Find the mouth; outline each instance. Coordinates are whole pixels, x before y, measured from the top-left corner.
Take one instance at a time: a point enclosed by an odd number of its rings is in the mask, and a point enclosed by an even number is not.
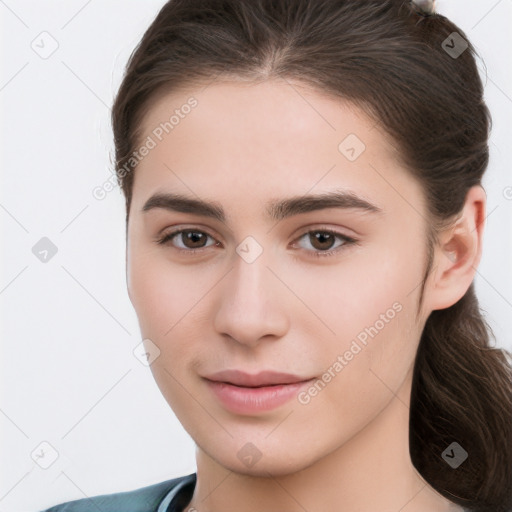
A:
[[[222,382],[236,386],[243,387],[264,387],[280,385],[288,385],[311,380],[311,377],[302,377],[295,375],[286,373],[270,371],[263,371],[256,374],[251,374],[238,370],[225,370],[203,377],[206,379],[215,382]]]
[[[261,412],[273,410],[289,401],[304,387],[310,384],[315,378],[299,376],[280,372],[264,371],[257,374],[250,374],[237,370],[226,370],[203,377],[209,389],[224,408],[236,414],[252,415]]]

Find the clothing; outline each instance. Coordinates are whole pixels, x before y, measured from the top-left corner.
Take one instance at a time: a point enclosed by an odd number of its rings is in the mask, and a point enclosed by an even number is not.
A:
[[[185,508],[191,500],[195,488],[197,473],[169,480],[134,490],[111,494],[100,495],[67,502],[56,505],[41,512],[89,512],[93,511],[110,512],[185,512]]]

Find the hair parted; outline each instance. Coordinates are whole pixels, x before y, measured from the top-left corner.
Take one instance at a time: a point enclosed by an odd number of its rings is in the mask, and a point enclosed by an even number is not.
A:
[[[157,97],[178,88],[209,83],[216,77],[254,83],[275,78],[295,80],[341,100],[349,100],[369,114],[392,138],[404,165],[423,187],[429,215],[426,237],[426,258],[419,307],[427,279],[432,269],[433,252],[440,229],[450,225],[461,213],[469,188],[481,183],[489,158],[488,138],[492,119],[483,98],[483,87],[475,61],[476,53],[463,31],[442,15],[434,12],[435,2],[400,0],[171,0],[165,4],[131,56],[112,109],[116,173],[126,200],[126,223],[129,219],[135,166],[131,172],[122,172],[140,140],[140,124]],[[409,448],[412,462],[424,479],[444,497],[472,512],[512,512],[512,354],[489,345],[494,336],[480,308],[472,283],[463,297],[451,307],[431,312],[423,331],[415,361],[411,396]],[[455,441],[468,452],[468,458],[454,470],[440,455]],[[456,31],[469,45],[456,59],[448,54],[442,43]]]

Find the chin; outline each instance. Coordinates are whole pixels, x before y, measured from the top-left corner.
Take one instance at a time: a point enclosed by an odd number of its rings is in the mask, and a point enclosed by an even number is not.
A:
[[[245,451],[243,449],[233,449],[225,447],[224,451],[220,452],[215,448],[212,450],[204,450],[210,458],[225,469],[240,475],[265,478],[274,477],[282,477],[296,473],[309,467],[322,458],[322,454],[306,453],[304,447],[296,446],[286,446],[284,442],[280,445],[279,449],[267,447],[261,447],[261,451],[257,452],[254,448],[248,448],[252,444],[244,443]],[[244,455],[249,455],[252,453],[255,458],[252,462],[250,459],[244,462]],[[295,457],[290,454],[295,454]]]
[[[220,461],[217,462],[227,469],[237,474],[246,476],[266,478],[275,477],[282,477],[299,472],[309,466],[306,462],[302,463],[296,462],[290,463],[280,458],[280,460],[263,460],[263,458],[252,467],[248,467],[237,460],[224,464]]]

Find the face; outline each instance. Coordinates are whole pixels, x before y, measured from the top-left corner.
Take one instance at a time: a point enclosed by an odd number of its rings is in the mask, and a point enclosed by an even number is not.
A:
[[[149,148],[136,169],[127,240],[127,278],[129,295],[137,315],[154,376],[163,395],[200,449],[229,470],[250,474],[284,474],[307,467],[341,447],[383,413],[412,368],[424,319],[415,315],[426,259],[425,221],[426,209],[420,185],[402,168],[385,134],[353,104],[324,96],[302,85],[271,81],[253,85],[219,81],[206,88],[175,92],[157,100],[144,118],[142,142]],[[186,201],[173,201],[169,194],[211,204],[208,210]]]

